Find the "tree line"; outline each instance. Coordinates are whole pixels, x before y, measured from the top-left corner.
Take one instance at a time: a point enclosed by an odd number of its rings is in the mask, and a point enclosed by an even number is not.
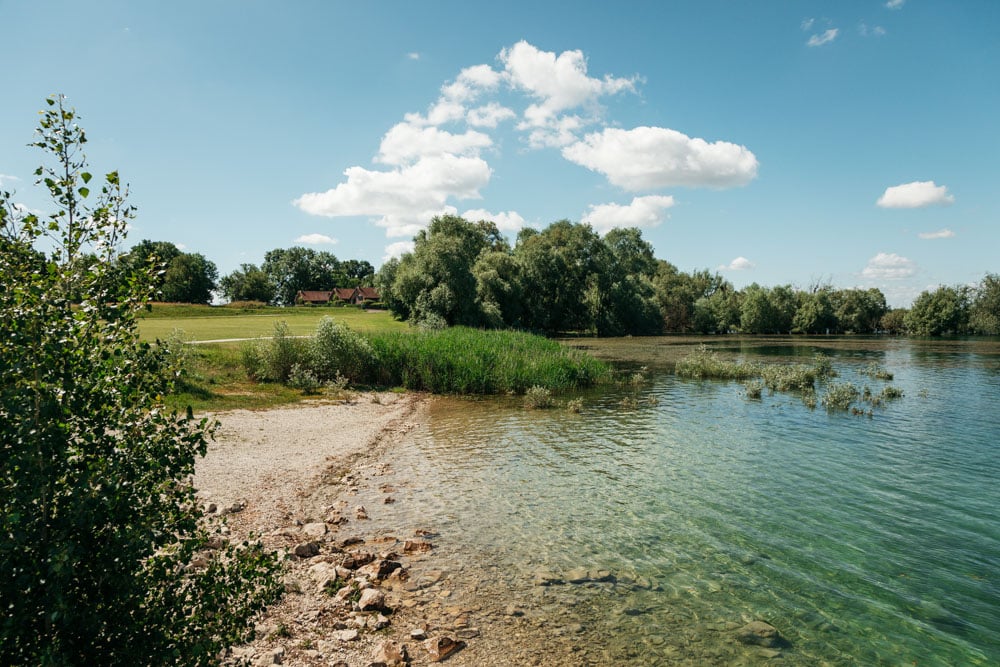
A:
[[[136,272],[154,268],[153,293],[155,299],[168,302],[207,304],[212,302],[216,292],[229,301],[258,301],[273,305],[293,305],[299,290],[325,290],[345,286],[371,286],[375,272],[373,266],[365,260],[340,260],[332,253],[299,247],[279,248],[268,251],[261,267],[246,263],[220,279],[216,265],[202,254],[185,252],[171,242],[142,240],[128,251],[119,255],[112,260],[109,270],[121,283]],[[80,270],[92,269],[100,260],[95,253],[85,253],[74,259]],[[77,295],[78,302],[86,295]]]
[[[652,248],[637,229],[612,229],[602,238],[589,225],[560,220],[541,230],[523,228],[512,247],[492,221],[473,222],[451,215],[435,217],[414,239],[414,251],[385,263],[375,278],[384,302],[397,318],[429,326],[463,325],[490,328],[518,328],[548,333],[579,332],[607,336],[671,333],[711,334],[732,333],[767,334],[1000,334],[1000,276],[987,274],[978,286],[941,287],[921,294],[909,309],[890,309],[880,289],[836,289],[827,284],[798,289],[786,284],[768,288],[754,283],[739,291],[718,273],[702,270],[685,273],[669,262],[654,257]]]

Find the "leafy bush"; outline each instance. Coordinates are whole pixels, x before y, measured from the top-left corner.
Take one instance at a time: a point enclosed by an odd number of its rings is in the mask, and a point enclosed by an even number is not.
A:
[[[351,381],[357,382],[363,379],[369,367],[374,364],[374,354],[371,346],[363,336],[351,330],[345,325],[337,323],[330,317],[324,317],[319,324],[315,334],[309,344],[309,357],[310,367],[320,381],[331,380],[341,375]]]
[[[178,369],[170,367],[168,350],[139,341],[135,317],[152,294],[153,273],[141,268],[123,279],[112,271],[113,253],[134,213],[116,171],[94,186],[81,152],[86,136],[60,98],[50,98],[34,143],[56,162],[35,172],[49,192],[56,212],[44,222],[14,205],[11,193],[0,193],[0,497],[0,665],[204,665],[217,663],[221,648],[250,638],[254,616],[281,593],[277,559],[256,543],[220,545],[199,508],[191,482],[197,456],[204,455],[214,424],[164,409],[161,397],[169,392]],[[44,238],[56,242],[50,257],[34,249]],[[78,260],[85,251],[95,252],[98,260],[84,264]],[[71,294],[83,300],[73,305]]]
[[[848,382],[843,383],[834,383],[829,385],[821,400],[823,406],[831,411],[836,410],[848,410],[853,402],[858,399],[860,392],[856,386]]]
[[[302,391],[306,394],[315,394],[320,389],[321,384],[315,373],[296,362],[291,369],[288,380],[288,386]]]
[[[544,387],[535,385],[528,389],[524,396],[524,404],[526,409],[547,409],[555,406],[555,402],[551,395],[550,390]]]
[[[763,390],[765,387],[764,382],[758,379],[754,379],[744,384],[746,397],[755,400],[761,400]]]

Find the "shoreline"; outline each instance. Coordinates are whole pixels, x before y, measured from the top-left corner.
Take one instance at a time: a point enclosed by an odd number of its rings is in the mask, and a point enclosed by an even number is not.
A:
[[[581,656],[571,637],[554,636],[530,609],[511,605],[504,586],[488,563],[456,562],[435,547],[439,529],[431,516],[418,526],[400,510],[420,481],[392,466],[411,432],[427,423],[432,396],[416,394],[358,394],[352,401],[309,404],[258,411],[240,410],[207,415],[221,421],[215,440],[196,468],[195,484],[204,505],[225,518],[232,541],[257,534],[267,547],[288,554],[284,577],[287,593],[258,620],[254,641],[229,649],[225,665],[241,660],[253,665],[316,665],[358,667],[382,664],[428,665],[443,660],[456,667],[490,665],[594,665]],[[362,588],[371,588],[370,598],[383,600],[362,611]]]

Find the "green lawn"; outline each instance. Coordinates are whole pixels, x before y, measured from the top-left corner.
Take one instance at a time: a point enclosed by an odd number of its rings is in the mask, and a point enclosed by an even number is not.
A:
[[[409,328],[406,323],[397,321],[386,311],[364,311],[353,308],[322,308],[316,307],[270,308],[254,311],[231,310],[224,307],[153,305],[153,311],[139,321],[139,329],[142,338],[146,340],[165,339],[175,328],[183,331],[184,339],[197,341],[257,337],[272,334],[276,322],[285,321],[292,335],[312,335],[323,316],[329,316],[357,331],[372,332],[404,331]]]

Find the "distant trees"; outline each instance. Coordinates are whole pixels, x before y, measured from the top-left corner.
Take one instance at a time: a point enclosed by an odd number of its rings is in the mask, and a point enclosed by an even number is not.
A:
[[[945,334],[962,334],[968,332],[970,297],[969,288],[941,286],[933,291],[925,291],[917,297],[905,318],[905,325],[908,333],[919,336],[937,336]]]
[[[1000,274],[987,274],[982,280],[978,286],[972,303],[970,315],[970,327],[974,333],[985,335],[1000,335]]]
[[[202,304],[209,304],[212,299],[212,292],[217,288],[218,272],[215,264],[199,253],[185,253],[172,243],[163,241],[142,240],[127,253],[120,256],[118,260],[118,273],[123,276],[150,268],[154,271],[154,297],[164,301]]]
[[[261,269],[253,264],[244,263],[237,269],[223,277],[219,282],[219,289],[223,297],[229,301],[257,301],[270,304],[275,298],[275,289],[268,275]]]

